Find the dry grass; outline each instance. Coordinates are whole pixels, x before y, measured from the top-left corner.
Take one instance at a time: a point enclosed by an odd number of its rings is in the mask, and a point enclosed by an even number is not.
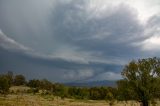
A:
[[[58,97],[50,95],[44,95],[46,96],[39,95],[35,95],[19,93],[14,93],[11,95],[7,95],[6,97],[2,96],[0,96],[0,106],[140,106],[140,104],[139,103],[134,101],[122,102],[114,101],[110,102],[110,101],[107,102],[103,100],[102,101],[90,100],[83,100],[67,99],[69,98],[62,99]],[[24,87],[12,87],[10,90],[16,91],[18,90],[22,91],[27,90],[30,88]],[[160,101],[157,105],[153,105],[156,106],[160,106]]]
[[[15,95],[9,95],[6,97],[0,97],[0,106],[140,106],[139,103],[133,102],[134,101],[126,102],[114,102],[113,105],[110,105],[109,102],[103,101],[84,100],[65,99],[60,99],[59,97],[49,96],[32,95],[27,94],[23,95],[19,95],[13,94]]]
[[[137,102],[133,101],[124,102],[120,102],[114,101],[112,105],[110,103],[112,102],[108,102],[101,100],[103,101],[87,100],[83,100],[67,99],[62,99],[58,97],[46,95],[47,96],[35,95],[28,95],[30,94],[18,95],[14,94],[12,95],[7,95],[6,97],[0,96],[0,106],[139,106],[141,105]],[[157,105],[153,105],[156,106],[160,106],[160,101]]]
[[[29,87],[23,86],[13,86],[9,89],[10,91],[11,92],[15,92],[13,93],[20,92],[24,92],[30,89]]]

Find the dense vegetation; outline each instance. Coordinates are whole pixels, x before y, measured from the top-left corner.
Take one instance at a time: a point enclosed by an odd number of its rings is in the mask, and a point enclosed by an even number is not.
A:
[[[122,72],[122,77],[123,75],[124,79],[118,82],[118,87],[121,92],[124,92],[120,95],[125,95],[129,97],[130,98],[124,98],[127,99],[138,100],[142,102],[143,106],[147,106],[149,105],[149,101],[154,101],[155,98],[160,98],[160,63],[160,59],[158,58],[149,58],[145,59],[140,59],[137,61],[132,61],[127,65],[125,67]]]
[[[7,74],[1,75],[0,76],[0,93],[3,94],[12,93],[8,91],[11,86],[17,86],[24,85],[29,87],[32,88],[24,92],[28,93],[32,93],[34,94],[39,93],[43,95],[54,95],[63,98],[85,99],[100,100],[109,100],[107,101],[118,100],[124,101],[130,100],[134,100],[141,101],[143,105],[143,106],[147,106],[149,105],[148,101],[153,101],[160,98],[160,59],[158,58],[148,58],[146,59],[140,59],[137,61],[132,61],[127,65],[123,68],[122,75],[124,79],[122,80],[117,81],[117,87],[93,87],[89,88],[85,87],[73,87],[65,86],[62,84],[57,83],[53,83],[49,81],[46,79],[41,80],[37,79],[33,79],[26,82],[26,78],[22,75],[16,75],[14,76],[12,72],[8,72]]]
[[[38,80],[40,79],[34,79],[27,81],[26,81],[24,76],[22,75],[16,75],[14,76],[12,72],[8,72],[8,73],[4,75],[0,75],[0,92],[1,94],[5,94],[9,93],[9,87],[14,86],[18,86],[22,85],[30,87],[31,89],[26,92],[31,93],[37,94],[40,90],[41,92],[41,94],[52,94],[58,96],[62,97],[60,98],[65,98],[65,97],[69,98],[84,99],[101,100],[110,100],[116,98],[117,94],[117,88],[107,87],[93,87],[89,88],[85,87],[72,87],[66,86],[62,84],[58,83],[53,83],[49,81],[46,79]]]

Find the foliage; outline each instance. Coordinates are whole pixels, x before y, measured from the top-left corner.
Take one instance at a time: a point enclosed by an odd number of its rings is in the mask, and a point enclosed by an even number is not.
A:
[[[89,89],[87,88],[71,87],[69,87],[68,94],[72,97],[76,98],[77,99],[85,99],[89,98]]]
[[[160,89],[159,85],[160,71],[160,59],[156,58],[149,58],[145,59],[140,59],[137,61],[132,61],[127,65],[125,67],[123,71],[122,70],[122,75],[124,78],[124,80],[118,83],[120,84],[118,86],[120,91],[120,88],[123,93],[123,90],[122,90],[124,87],[124,91],[128,91],[125,93],[129,93],[126,95],[129,95],[130,99],[133,99],[142,101],[143,105],[144,106],[148,106],[148,102],[156,97],[158,97]]]
[[[9,86],[12,86],[13,84],[13,77],[14,79],[13,72],[12,71],[8,71],[6,75],[5,75],[8,80],[9,84]]]
[[[128,100],[135,100],[133,99],[137,98],[133,90],[132,89],[131,85],[130,87],[128,81],[124,79],[125,80],[121,80],[117,81],[118,91],[117,90],[118,95],[117,93],[118,97],[117,95],[117,100],[123,101],[123,100],[127,101]]]
[[[27,86],[31,87],[32,88],[39,88],[40,86],[40,82],[41,84],[40,80],[34,79],[33,80],[29,80],[29,83],[28,81]]]
[[[0,93],[4,93],[8,92],[9,87],[13,85],[18,85],[16,86],[22,85],[26,85],[31,88],[27,91],[34,94],[39,92],[42,91],[42,94],[47,95],[45,94],[54,95],[63,98],[67,97],[69,98],[82,99],[103,100],[110,101],[119,100],[123,101],[123,100],[127,101],[128,100],[135,100],[143,102],[143,106],[148,106],[148,102],[152,100],[154,103],[154,99],[156,99],[160,98],[160,59],[158,58],[149,58],[145,59],[140,59],[136,61],[132,61],[127,65],[123,68],[122,75],[124,79],[117,81],[117,87],[93,87],[89,88],[81,87],[72,87],[66,86],[62,84],[57,83],[53,83],[44,78],[43,80],[35,79],[29,80],[28,83],[26,81],[24,76],[22,75],[18,75],[14,76],[12,72],[9,72],[5,75],[0,75]]]
[[[51,90],[52,88],[52,83],[46,79],[44,79],[40,81],[40,87],[39,85],[40,89],[45,90]]]
[[[2,94],[6,94],[9,90],[9,81],[5,75],[0,75],[0,93]]]
[[[22,75],[16,75],[14,79],[14,85],[18,86],[21,85],[25,85],[26,83],[25,77]]]

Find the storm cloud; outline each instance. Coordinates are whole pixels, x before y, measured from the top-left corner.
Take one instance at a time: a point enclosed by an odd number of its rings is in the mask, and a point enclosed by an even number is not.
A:
[[[159,56],[160,50],[159,48],[160,44],[160,38],[159,34],[160,30],[160,19],[158,1],[156,0],[146,2],[137,0],[133,1],[115,0],[111,1],[105,0],[98,1],[98,0],[57,0],[26,0],[22,2],[21,0],[1,0],[0,3],[0,64],[1,62],[0,70],[1,74],[10,70],[16,73],[21,73],[25,75],[29,78],[46,78],[54,81],[58,81],[62,82],[67,81],[83,81],[106,80],[116,80],[122,78],[120,74],[123,68],[123,66],[133,59],[144,58],[148,57]],[[150,14],[145,12],[147,8]]]

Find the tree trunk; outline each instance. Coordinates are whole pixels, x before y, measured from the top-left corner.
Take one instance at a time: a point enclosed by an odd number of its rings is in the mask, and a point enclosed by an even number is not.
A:
[[[149,106],[149,105],[148,101],[142,101],[142,106]]]

